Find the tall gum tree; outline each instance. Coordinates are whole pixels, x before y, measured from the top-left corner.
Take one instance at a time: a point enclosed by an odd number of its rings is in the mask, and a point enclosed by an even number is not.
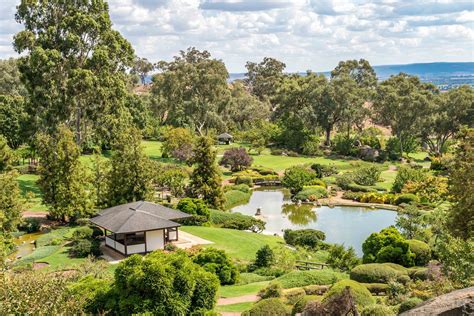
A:
[[[17,7],[16,20],[25,28],[14,36],[14,49],[22,55],[18,61],[21,78],[30,96],[28,113],[35,124],[34,128],[38,131],[50,132],[56,130],[60,124],[66,124],[74,130],[77,144],[81,144],[87,131],[96,129],[102,125],[100,118],[114,106],[122,103],[126,93],[126,68],[131,65],[134,54],[131,45],[117,31],[113,30],[108,11],[108,4],[102,0],[74,0],[70,1],[58,0],[43,1],[35,0],[22,0]]]

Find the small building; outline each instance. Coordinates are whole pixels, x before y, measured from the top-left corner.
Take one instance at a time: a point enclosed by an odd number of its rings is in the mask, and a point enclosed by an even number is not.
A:
[[[186,213],[153,203],[144,201],[139,201],[116,206],[102,210],[99,215],[90,219],[92,223],[105,230],[105,246],[111,248],[124,255],[128,255],[140,253],[144,254],[159,249],[164,249],[165,244],[178,240],[178,228],[182,225],[173,221],[193,217]]]
[[[220,144],[224,144],[229,145],[233,140],[233,136],[227,133],[223,133],[217,136],[218,141]]]

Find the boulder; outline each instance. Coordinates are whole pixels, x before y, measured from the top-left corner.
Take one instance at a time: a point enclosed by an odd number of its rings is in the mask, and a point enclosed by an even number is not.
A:
[[[359,148],[359,156],[360,156],[362,160],[371,161],[375,161],[379,156],[379,151],[376,149],[369,147],[371,146],[364,145]]]

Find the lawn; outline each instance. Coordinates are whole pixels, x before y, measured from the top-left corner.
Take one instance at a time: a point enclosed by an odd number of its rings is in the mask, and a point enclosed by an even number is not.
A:
[[[243,302],[245,303],[228,304],[230,305],[217,306],[215,310],[216,312],[221,313],[226,313],[224,312],[231,313],[240,313],[249,309],[255,303],[253,302]]]
[[[214,243],[206,246],[224,250],[232,257],[238,260],[247,261],[251,261],[255,259],[255,255],[258,249],[267,244],[272,247],[283,243],[283,239],[280,237],[249,232],[230,229],[198,226],[187,226],[180,228],[184,231],[194,235],[213,242]]]
[[[244,285],[233,285],[221,286],[219,292],[219,296],[224,298],[237,297],[245,295],[256,294],[257,294],[259,290],[267,286],[270,282],[271,281],[264,281],[260,282],[257,282]]]
[[[46,211],[47,207],[42,204],[42,194],[36,182],[38,181],[39,177],[38,175],[30,174],[23,174],[17,178],[19,185],[21,193],[26,199],[28,192],[31,192],[31,197],[28,202],[30,204],[28,208],[31,211]]]

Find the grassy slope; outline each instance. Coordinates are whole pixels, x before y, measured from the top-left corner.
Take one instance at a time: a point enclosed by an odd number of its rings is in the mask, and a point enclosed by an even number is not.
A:
[[[208,227],[187,226],[180,228],[184,231],[202,238],[213,242],[214,243],[206,246],[225,250],[230,256],[238,260],[247,261],[254,260],[256,251],[266,244],[271,246],[275,246],[280,243],[283,243],[283,239],[279,237],[248,232],[236,230],[220,228]]]
[[[244,285],[235,285],[221,286],[219,292],[219,296],[225,298],[236,297],[246,295],[259,293],[257,292],[271,282],[269,281],[264,281],[260,282],[257,282]]]
[[[239,313],[247,310],[255,303],[253,302],[246,302],[242,303],[239,303],[227,305],[219,306],[216,307],[215,311],[219,313],[225,313],[223,312],[234,313]]]
[[[33,192],[33,197],[30,201],[31,205],[28,210],[35,211],[46,211],[47,207],[42,204],[42,194],[36,182],[38,181],[39,177],[38,175],[24,174],[17,177],[20,189],[22,195],[26,197],[28,192]]]

